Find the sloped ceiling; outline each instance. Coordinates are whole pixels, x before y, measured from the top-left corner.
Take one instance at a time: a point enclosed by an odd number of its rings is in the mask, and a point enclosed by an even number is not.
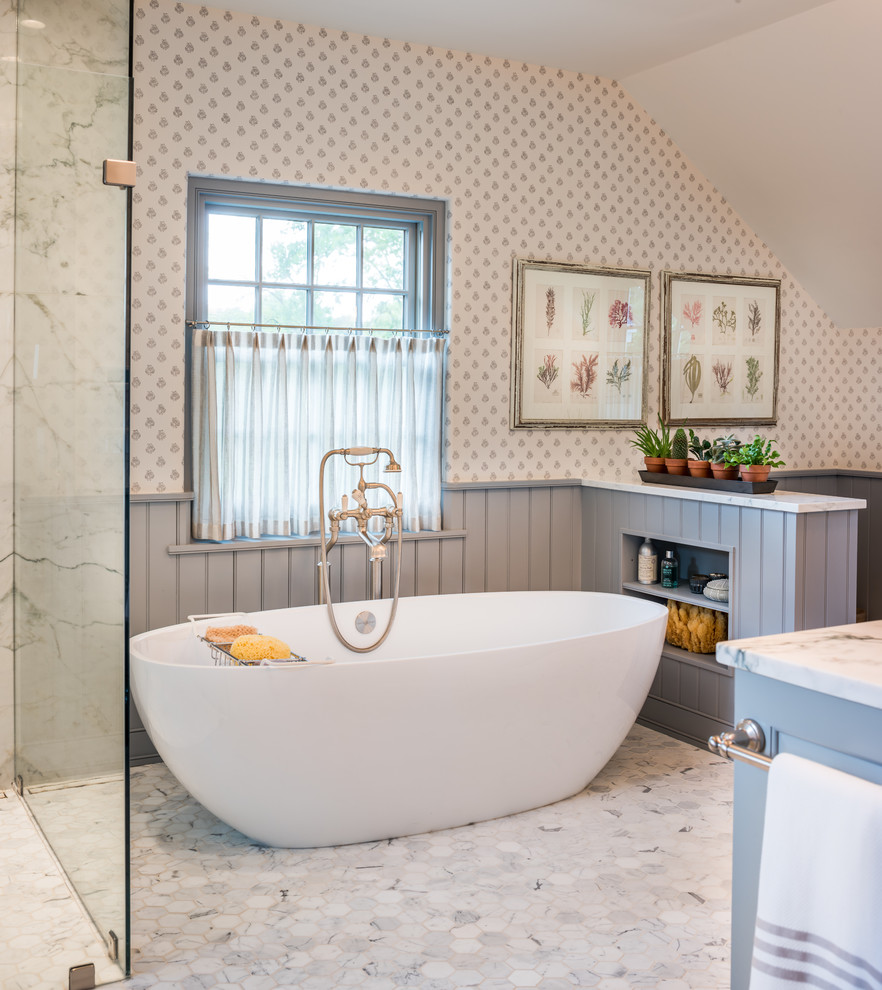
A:
[[[838,0],[619,80],[625,88],[648,110],[695,165],[710,178],[735,209],[764,240],[839,328],[882,326],[882,57],[882,2],[878,0]]]
[[[442,4],[381,0],[230,0],[229,7],[248,13],[572,70],[617,79],[648,111],[841,328],[882,326],[882,180],[882,60],[878,53],[882,30],[882,0],[556,0],[514,4],[509,0],[447,0]]]

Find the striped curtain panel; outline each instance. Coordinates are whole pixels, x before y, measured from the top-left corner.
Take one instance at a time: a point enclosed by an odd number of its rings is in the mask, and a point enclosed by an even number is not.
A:
[[[358,446],[388,447],[403,467],[400,475],[381,475],[385,460],[365,473],[366,480],[382,481],[403,494],[403,526],[410,531],[440,530],[441,440],[445,339],[397,334],[392,339],[361,335],[195,329],[193,337],[192,427],[194,490],[193,537],[214,542],[241,537],[310,535],[320,530],[318,495],[319,468],[322,456],[330,449]],[[355,487],[359,471],[331,457],[325,477],[326,512]],[[370,492],[381,505],[378,492]]]

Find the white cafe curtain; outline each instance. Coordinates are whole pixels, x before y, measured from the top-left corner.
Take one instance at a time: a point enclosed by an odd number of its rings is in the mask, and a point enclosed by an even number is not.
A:
[[[193,337],[192,421],[194,494],[193,537],[219,541],[241,537],[308,535],[319,531],[318,479],[320,460],[327,450],[354,446],[389,447],[403,468],[399,476],[365,471],[366,480],[382,481],[403,494],[403,526],[410,531],[440,530],[441,436],[445,339],[398,334],[390,338],[341,333],[277,332],[196,328]],[[325,479],[326,512],[354,487],[359,473],[331,457]]]

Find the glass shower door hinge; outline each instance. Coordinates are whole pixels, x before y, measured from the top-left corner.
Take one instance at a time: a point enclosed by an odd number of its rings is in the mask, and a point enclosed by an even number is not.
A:
[[[96,985],[95,980],[95,969],[94,962],[80,965],[69,967],[69,981],[68,990],[94,990]]]
[[[136,183],[136,173],[137,167],[135,161],[115,160],[105,160],[103,164],[103,184],[112,185],[124,188],[134,187]]]
[[[108,954],[112,962],[119,962],[119,938],[113,930],[109,930],[107,939],[108,945]]]
[[[15,791],[19,797],[23,797],[23,779],[21,775],[15,775],[13,782],[13,786]]]

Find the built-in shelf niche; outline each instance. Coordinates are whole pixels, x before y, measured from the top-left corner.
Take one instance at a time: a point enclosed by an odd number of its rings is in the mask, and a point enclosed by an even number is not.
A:
[[[668,537],[652,533],[639,533],[622,531],[620,572],[622,592],[662,601],[675,600],[728,614],[728,638],[735,638],[737,621],[732,595],[735,585],[733,577],[734,547],[682,539],[672,540]],[[680,583],[678,588],[665,588],[658,582],[648,585],[639,583],[637,579],[638,549],[647,537],[652,541],[658,555],[659,565],[667,549],[674,549],[680,563]],[[718,602],[690,591],[688,581],[690,574],[726,573],[730,580],[730,602]],[[731,669],[717,663],[714,654],[693,653],[665,642],[662,654],[682,662],[704,666],[711,665],[725,676],[731,676]]]

